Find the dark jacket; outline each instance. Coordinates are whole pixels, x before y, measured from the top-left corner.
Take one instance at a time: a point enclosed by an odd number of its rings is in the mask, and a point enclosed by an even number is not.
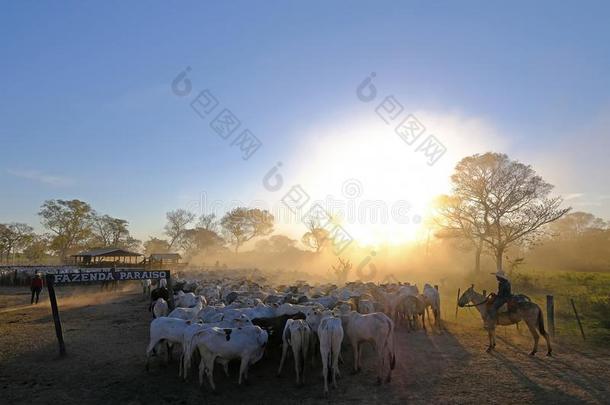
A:
[[[167,302],[169,299],[169,292],[167,288],[163,287],[161,287],[154,289],[151,293],[151,302],[155,302],[158,298],[162,298],[166,300]]]
[[[31,289],[42,289],[43,285],[43,283],[42,278],[38,277],[33,277],[31,283]]]
[[[501,298],[509,298],[512,296],[511,289],[511,285],[509,281],[508,280],[500,279],[498,287],[498,297]]]

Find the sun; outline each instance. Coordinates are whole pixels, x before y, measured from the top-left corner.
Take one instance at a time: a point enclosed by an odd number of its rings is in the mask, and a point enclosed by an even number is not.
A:
[[[423,155],[419,156],[385,125],[361,124],[347,127],[343,126],[318,130],[306,135],[308,148],[298,156],[299,168],[295,177],[309,194],[335,217],[348,233],[360,243],[366,245],[399,244],[416,239],[421,231],[424,219],[429,212],[429,206],[435,196],[447,188],[447,173],[429,166]]]

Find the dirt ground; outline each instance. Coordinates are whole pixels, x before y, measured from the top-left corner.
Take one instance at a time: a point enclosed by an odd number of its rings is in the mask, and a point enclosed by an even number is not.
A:
[[[332,389],[328,398],[324,398],[319,364],[306,370],[306,385],[300,388],[295,387],[293,361],[288,359],[282,378],[275,377],[280,355],[278,347],[269,347],[265,358],[251,368],[249,385],[237,386],[236,364],[231,366],[231,378],[226,378],[219,367],[215,377],[219,394],[211,394],[207,386],[200,388],[194,380],[182,383],[178,378],[176,361],[164,367],[155,357],[147,374],[144,368],[144,355],[150,318],[145,302],[135,289],[114,293],[100,293],[98,287],[59,292],[60,308],[68,356],[60,359],[46,290],[37,306],[29,306],[29,290],[0,287],[0,404],[169,404],[216,404],[303,404],[326,403],[338,404],[451,403],[610,403],[610,351],[599,348],[562,345],[555,341],[554,357],[545,357],[544,343],[537,357],[528,356],[532,341],[523,328],[500,331],[497,350],[491,354],[484,353],[486,338],[482,329],[473,319],[474,313],[461,312],[457,324],[450,310],[445,332],[419,331],[410,334],[400,328],[396,335],[397,363],[392,382],[380,386],[375,383],[374,356],[371,350],[365,350],[363,372],[353,376],[351,348],[344,349],[338,389]]]

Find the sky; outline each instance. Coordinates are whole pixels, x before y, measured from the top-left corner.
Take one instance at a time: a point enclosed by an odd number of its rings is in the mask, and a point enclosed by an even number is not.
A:
[[[376,233],[391,239],[415,232],[432,196],[447,190],[448,177],[458,160],[470,154],[497,151],[533,166],[575,210],[584,210],[610,220],[610,158],[610,4],[606,2],[405,2],[401,1],[215,2],[3,2],[0,10],[0,222],[26,222],[41,229],[37,213],[44,200],[77,198],[88,202],[99,212],[130,220],[132,232],[140,239],[162,234],[166,211],[184,207],[200,214],[215,209],[219,214],[236,205],[259,205],[275,210],[292,186],[299,185],[313,201],[333,199],[347,204],[381,201],[389,207],[404,205],[409,222],[380,227],[353,222],[352,231],[362,237]],[[410,114],[426,129],[419,142],[409,145],[394,132],[397,123]],[[210,124],[227,108],[240,123],[235,133],[219,135]],[[433,165],[416,145],[432,134],[445,151]],[[205,89],[218,103],[208,115],[197,113],[191,105]],[[238,139],[246,128],[262,145],[246,160]],[[376,94],[372,101],[363,101],[357,88],[370,76]],[[277,227],[295,235],[303,229],[288,218]],[[265,182],[274,166],[283,183],[279,190]],[[190,87],[177,77],[185,71]],[[397,102],[391,111],[388,99]]]

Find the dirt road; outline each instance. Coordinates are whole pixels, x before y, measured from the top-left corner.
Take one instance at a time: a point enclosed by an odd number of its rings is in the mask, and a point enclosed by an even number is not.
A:
[[[364,371],[356,375],[351,374],[351,351],[344,350],[338,390],[332,389],[328,400],[323,397],[319,365],[306,371],[306,386],[295,388],[293,364],[290,358],[282,378],[275,377],[279,359],[279,349],[273,346],[262,361],[251,368],[249,385],[238,387],[235,364],[231,368],[231,377],[227,378],[219,369],[215,376],[219,394],[213,395],[206,386],[201,390],[193,380],[186,383],[178,381],[176,362],[164,367],[154,358],[149,374],[144,371],[144,353],[147,342],[150,316],[141,297],[134,291],[108,295],[89,289],[85,295],[69,298],[60,293],[60,305],[68,356],[62,359],[57,358],[57,346],[46,295],[39,306],[29,306],[29,291],[4,288],[0,290],[0,403],[15,404],[61,403],[66,404],[204,404],[208,403],[277,404],[351,403],[355,404],[434,403],[610,403],[610,352],[599,349],[586,349],[555,345],[555,357],[544,357],[544,345],[537,357],[529,357],[530,337],[513,330],[505,335],[501,332],[497,350],[494,354],[484,353],[485,337],[481,328],[472,324],[465,326],[448,321],[446,332],[409,332],[397,330],[397,364],[391,384],[375,385],[374,357],[371,350],[365,350]]]

